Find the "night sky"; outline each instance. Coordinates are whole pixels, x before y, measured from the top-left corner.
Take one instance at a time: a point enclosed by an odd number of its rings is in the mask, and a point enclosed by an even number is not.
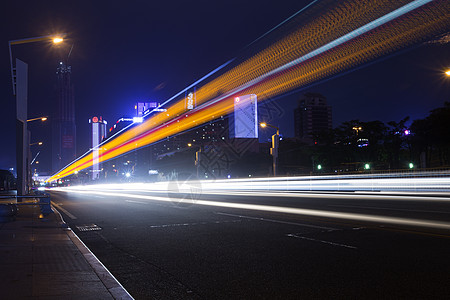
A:
[[[101,115],[111,124],[121,117],[134,114],[134,104],[139,101],[164,101],[218,66],[239,54],[248,44],[299,10],[311,1],[199,1],[10,1],[1,13],[0,81],[2,96],[1,120],[4,143],[0,149],[0,169],[15,166],[15,114],[10,75],[8,41],[62,32],[68,33],[65,45],[53,49],[47,42],[13,46],[13,55],[29,64],[29,77],[28,118],[51,114],[55,100],[56,68],[60,58],[66,59],[72,44],[74,48],[68,61],[72,68],[72,80],[75,87],[75,99],[77,126],[77,151],[80,156],[90,147],[88,118]],[[351,119],[397,121],[409,115],[412,120],[425,117],[430,110],[443,105],[444,101],[450,101],[450,79],[443,76],[444,69],[450,66],[449,44],[426,44],[397,54],[284,97],[276,99],[282,111],[274,122],[285,136],[294,136],[293,112],[298,96],[306,92],[319,92],[326,96],[333,109],[333,126]],[[40,172],[50,170],[51,122],[29,122],[33,142],[42,140]]]

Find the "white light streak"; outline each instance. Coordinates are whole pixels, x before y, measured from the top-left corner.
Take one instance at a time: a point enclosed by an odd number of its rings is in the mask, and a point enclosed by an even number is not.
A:
[[[100,195],[114,197],[121,197],[151,201],[174,202],[183,202],[191,204],[209,206],[258,211],[272,212],[299,215],[304,215],[316,217],[339,219],[377,223],[432,228],[450,230],[450,223],[430,220],[415,219],[363,214],[355,213],[339,212],[322,210],[275,206],[240,203],[234,203],[218,201],[204,200],[189,200],[182,198],[142,195],[144,194],[135,194],[117,190],[107,189],[102,184],[101,190],[109,190],[112,192],[105,192],[96,190],[96,186],[84,187],[76,187],[61,189],[53,189],[58,191],[69,192],[93,195]],[[331,195],[328,194],[321,197],[328,197]]]

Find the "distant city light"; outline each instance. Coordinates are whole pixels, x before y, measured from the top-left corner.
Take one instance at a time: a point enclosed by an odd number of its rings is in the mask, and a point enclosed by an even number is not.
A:
[[[365,170],[369,170],[370,168],[370,164],[366,163],[364,166],[364,168]]]
[[[318,164],[320,165],[317,165],[317,169],[320,170],[322,169],[322,165]]]
[[[360,148],[369,146],[369,140],[367,139],[358,139],[357,144],[358,148],[359,146]]]
[[[413,163],[409,163],[409,168],[412,169],[414,168],[414,164]]]
[[[125,177],[129,178],[130,176],[131,178],[131,175],[128,171],[125,175]]]
[[[410,130],[404,130],[404,135],[410,135],[411,131],[410,133]]]

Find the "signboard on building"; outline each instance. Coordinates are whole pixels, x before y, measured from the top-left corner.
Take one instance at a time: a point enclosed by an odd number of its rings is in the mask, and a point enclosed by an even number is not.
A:
[[[185,99],[185,105],[186,109],[191,110],[195,108],[196,106],[196,92],[195,87],[193,90],[187,91],[186,90]]]

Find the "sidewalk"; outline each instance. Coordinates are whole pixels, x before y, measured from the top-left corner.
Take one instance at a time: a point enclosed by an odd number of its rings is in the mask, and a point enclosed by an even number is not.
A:
[[[42,215],[38,205],[18,205],[18,213],[13,220],[3,218],[0,222],[0,299],[7,299],[133,299],[101,263],[65,224],[57,211],[53,208],[54,212],[46,216]],[[15,203],[15,198],[8,200],[0,199],[0,203]],[[21,203],[34,203],[30,199]]]

